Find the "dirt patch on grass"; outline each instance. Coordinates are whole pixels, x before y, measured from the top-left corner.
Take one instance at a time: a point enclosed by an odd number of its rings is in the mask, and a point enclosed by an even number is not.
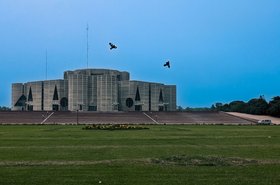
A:
[[[42,161],[0,161],[0,167],[7,167],[38,166],[83,166],[103,164],[108,164],[106,165],[115,164],[124,164],[122,163],[131,164],[144,164],[167,165],[190,166],[238,166],[257,165],[276,164],[280,164],[280,160],[257,160],[237,158],[228,158],[208,156],[195,156],[178,155],[174,156],[153,159],[149,158],[127,159],[114,159],[110,160],[90,161],[58,161],[54,160]]]
[[[0,161],[0,167],[17,166],[15,167],[26,166],[86,166],[90,165],[107,164],[128,163],[132,164],[139,163],[139,164],[146,163],[150,163],[151,160],[149,159],[111,159],[113,160],[108,160],[90,161],[57,161],[53,160],[43,161]]]
[[[179,155],[175,155],[177,156],[172,156],[155,159],[152,159],[151,162],[157,164],[166,165],[170,165],[191,166],[244,166],[249,165],[268,164],[279,164],[279,161],[258,160],[249,159],[237,158],[218,157],[212,156],[193,156]]]
[[[51,161],[2,161],[0,162],[0,166],[81,166],[90,165],[103,164],[115,162],[120,162],[123,160],[111,160],[93,161],[53,161],[49,160]]]

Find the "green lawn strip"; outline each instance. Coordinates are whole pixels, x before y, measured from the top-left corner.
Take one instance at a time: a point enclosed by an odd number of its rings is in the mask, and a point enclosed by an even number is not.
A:
[[[0,184],[30,184],[31,180],[35,184],[99,184],[99,179],[103,179],[101,184],[278,184],[280,168],[279,162],[280,158],[280,127],[276,126],[220,126],[168,125],[145,126],[149,130],[82,130],[83,126],[44,125],[40,126],[0,126]],[[241,163],[241,165],[235,165],[231,162]]]
[[[206,146],[174,145],[139,145],[135,146],[131,145],[132,146],[109,146],[97,147],[93,146],[93,147],[88,146],[82,147],[59,148],[53,147],[39,148],[1,148],[0,159],[3,160],[16,160],[14,161],[23,160],[98,160],[119,159],[144,158],[155,158],[164,156],[181,155],[191,155],[189,156],[198,155],[216,156],[235,157],[245,158],[260,159],[279,159],[279,147],[254,147],[240,147],[224,146],[220,147],[214,146]]]
[[[259,185],[274,185],[278,184],[280,179],[279,174],[280,166],[278,165],[247,166],[243,167],[207,167],[205,166],[195,167],[170,166],[139,164],[129,164],[125,163],[102,164],[83,166],[36,166],[30,167],[26,166],[20,167],[10,167],[0,168],[0,183],[6,185],[14,184],[27,185],[31,184],[50,185],[73,185],[77,184],[82,185],[93,184],[128,185],[140,185],[144,184],[155,185],[184,185],[188,184],[197,185],[207,185],[211,184],[224,185],[246,185],[250,184]]]

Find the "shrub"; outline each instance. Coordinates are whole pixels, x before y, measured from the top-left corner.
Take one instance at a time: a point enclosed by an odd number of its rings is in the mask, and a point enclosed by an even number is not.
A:
[[[150,128],[140,126],[138,125],[121,124],[95,124],[91,125],[88,125],[83,128],[85,130],[137,130],[148,129]]]

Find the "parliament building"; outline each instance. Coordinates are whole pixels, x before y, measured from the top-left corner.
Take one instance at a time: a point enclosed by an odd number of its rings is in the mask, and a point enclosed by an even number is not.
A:
[[[23,83],[12,83],[12,110],[33,111],[99,111],[103,112],[114,111],[176,111],[176,85],[166,85],[159,83],[146,82],[130,80],[130,76],[129,72],[106,69],[80,69],[82,70],[68,71],[64,71],[64,79],[39,81]]]

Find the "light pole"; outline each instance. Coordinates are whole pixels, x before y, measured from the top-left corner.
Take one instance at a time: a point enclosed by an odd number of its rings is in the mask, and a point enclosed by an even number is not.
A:
[[[79,123],[79,113],[78,115],[79,111],[77,108],[76,112],[76,116],[77,126]]]
[[[77,104],[75,105],[76,107],[76,121],[78,126],[79,122],[79,111],[81,110],[82,111],[83,110],[82,107],[84,104]]]

